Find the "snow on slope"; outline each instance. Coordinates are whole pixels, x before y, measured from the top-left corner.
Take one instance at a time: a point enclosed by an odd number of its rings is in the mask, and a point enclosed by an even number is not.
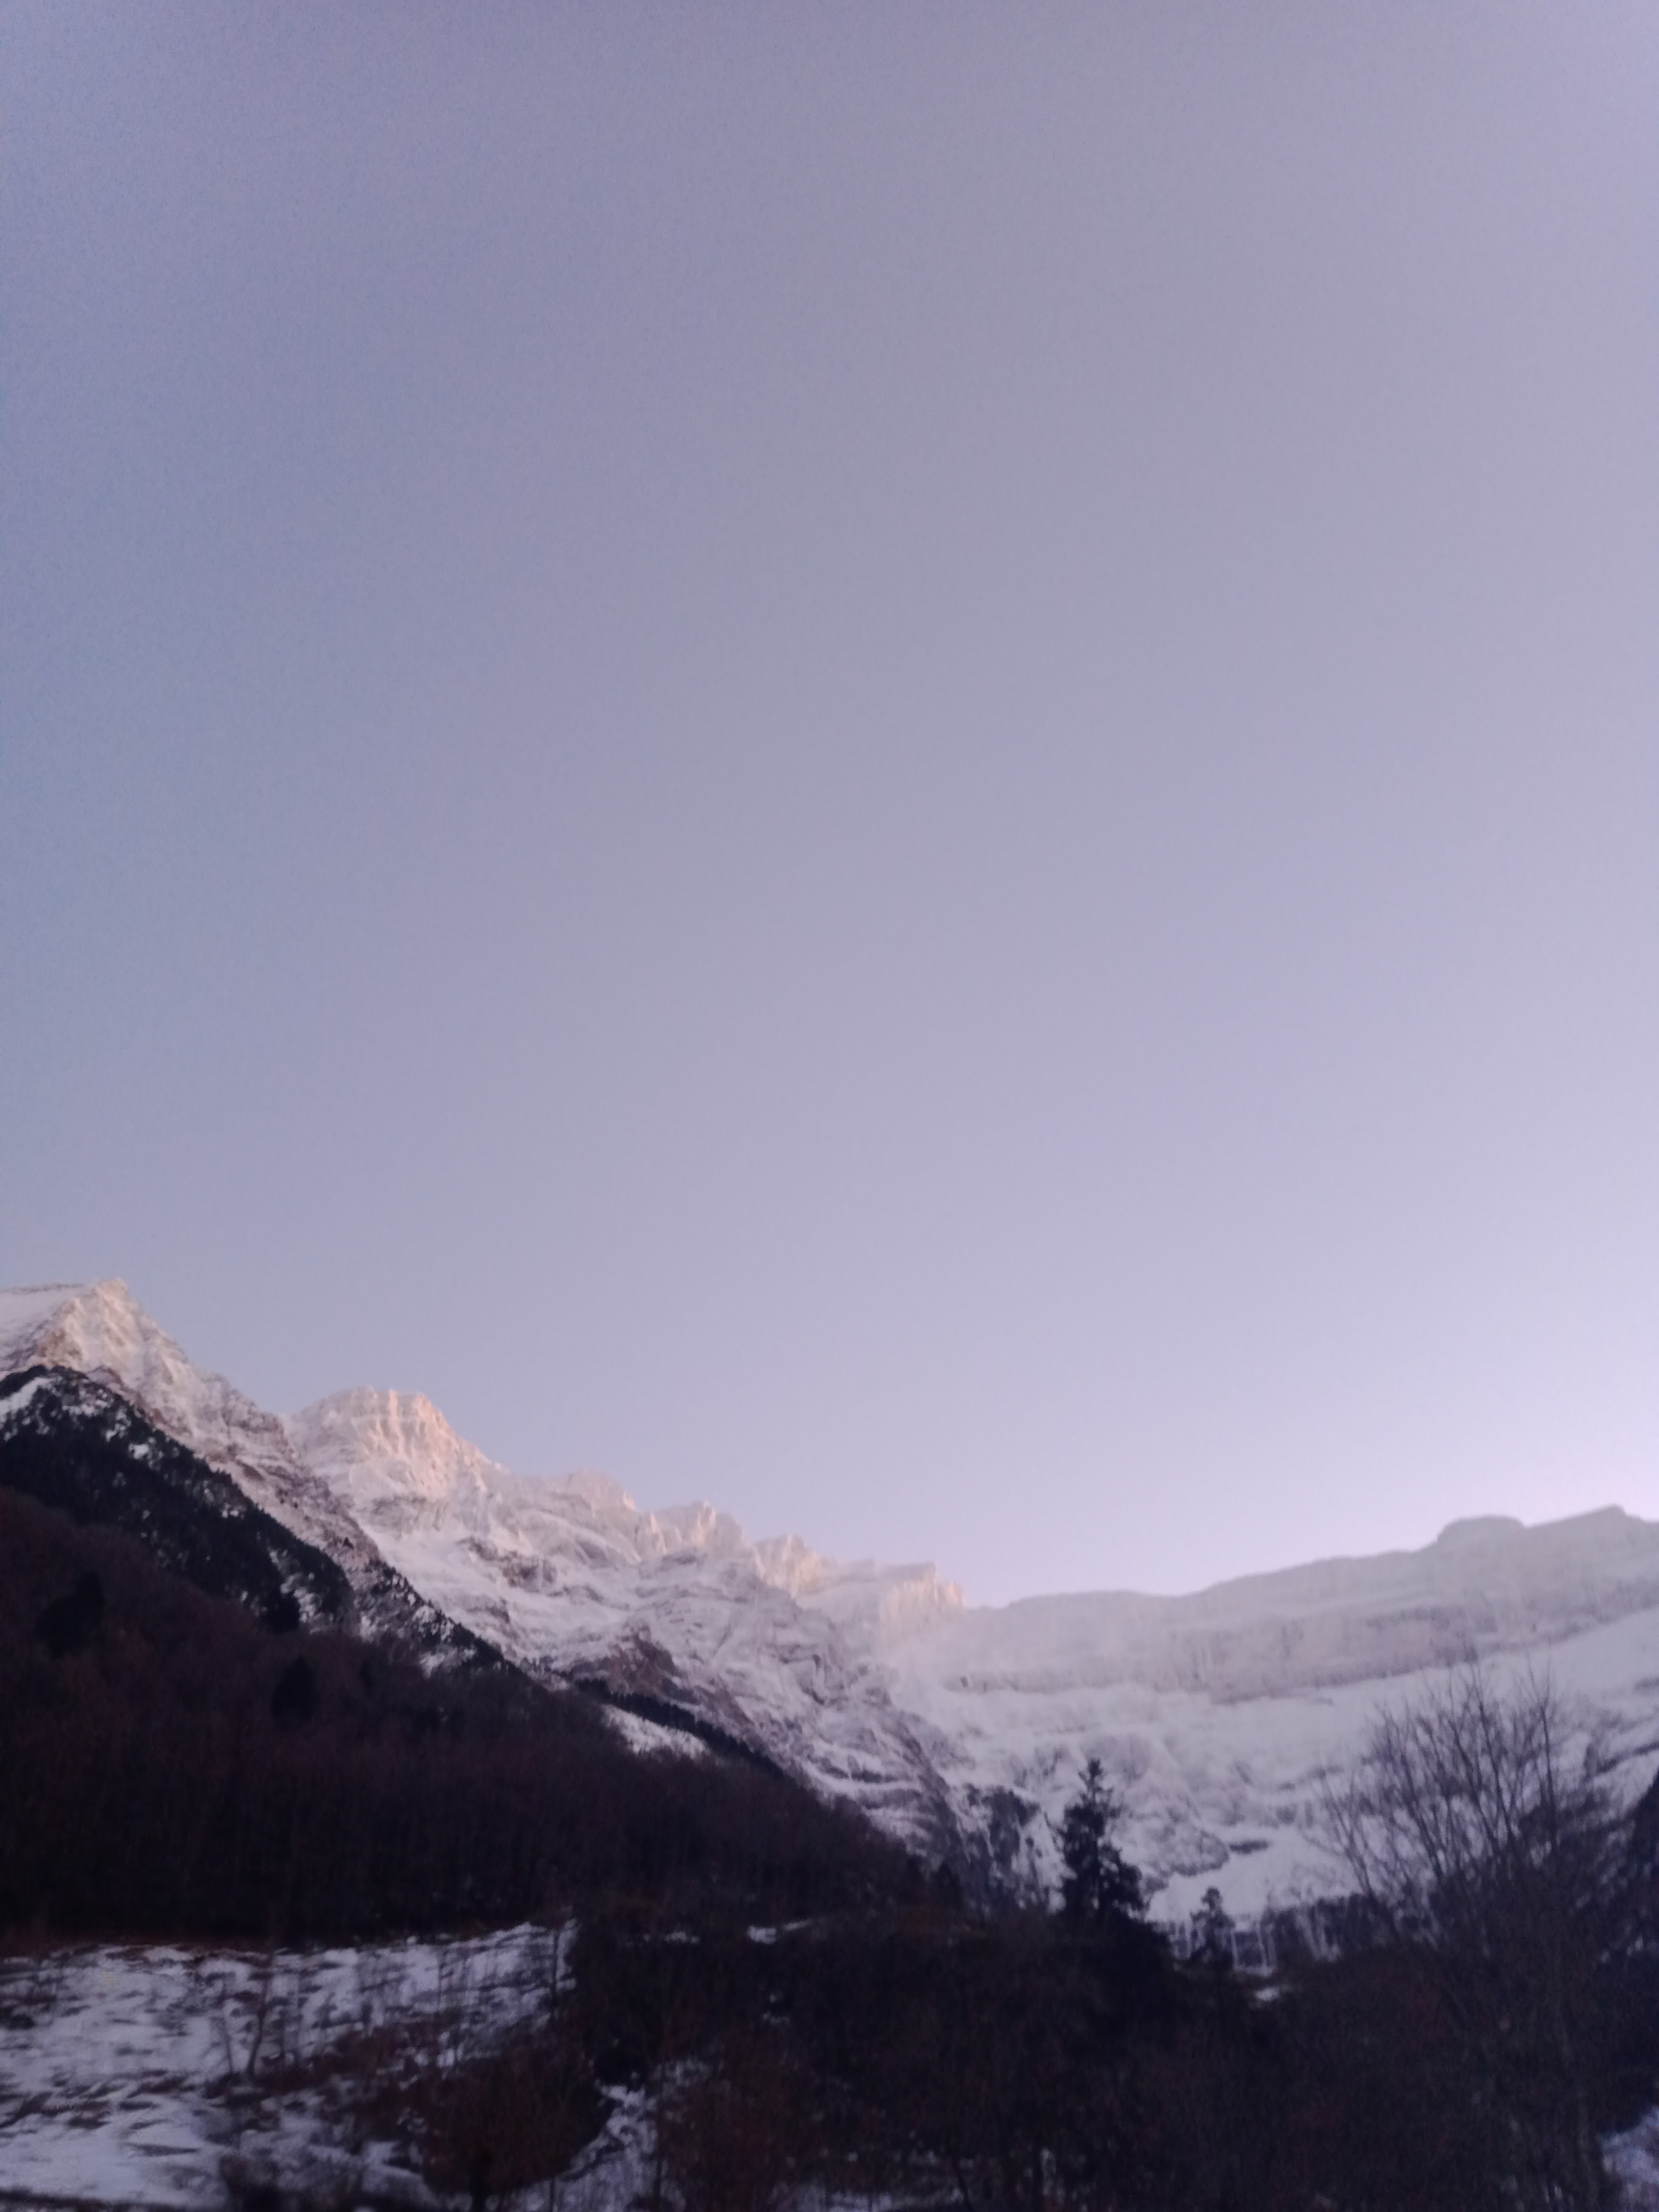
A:
[[[1659,1528],[1612,1510],[1531,1529],[1502,1518],[1455,1524],[1425,1550],[1308,1565],[1172,1599],[1111,1594],[1037,1598],[1001,1608],[970,1608],[927,1567],[842,1566],[790,1538],[752,1545],[731,1518],[703,1504],[647,1513],[603,1477],[527,1480],[487,1460],[419,1395],[349,1390],[280,1424],[215,1377],[200,1376],[117,1285],[88,1289],[0,1295],[0,1369],[21,1364],[14,1347],[100,1372],[250,1488],[262,1481],[397,1569],[428,1601],[548,1678],[591,1676],[686,1706],[830,1791],[850,1796],[913,1842],[938,1849],[953,1825],[972,1857],[1036,1882],[1053,1878],[1054,1823],[1087,1756],[1099,1756],[1126,1807],[1125,1846],[1157,1883],[1159,1916],[1182,1918],[1212,1883],[1239,1918],[1340,1887],[1341,1875],[1321,1840],[1322,1777],[1350,1762],[1382,1704],[1409,1700],[1451,1664],[1478,1656],[1500,1672],[1534,1667],[1613,1717],[1633,1784],[1646,1781],[1659,1736]]]
[[[1175,1601],[1036,1600],[997,1612],[969,1612],[959,1625],[896,1654],[894,1698],[924,1723],[953,1797],[970,1803],[999,1787],[1041,1808],[1027,1831],[1040,1872],[1054,1872],[1049,1824],[1075,1787],[1080,1760],[1097,1755],[1125,1805],[1127,1853],[1158,1880],[1158,1917],[1182,1921],[1212,1884],[1237,1919],[1341,1891],[1345,1876],[1322,1838],[1323,1779],[1350,1765],[1382,1706],[1409,1704],[1462,1660],[1478,1657],[1500,1681],[1547,1677],[1566,1698],[1608,1715],[1633,1788],[1647,1782],[1659,1747],[1659,1607],[1638,1602],[1612,1618],[1610,1607],[1540,1603],[1535,1613],[1492,1626],[1480,1570],[1502,1577],[1508,1549],[1531,1547],[1530,1567],[1582,1547],[1582,1523],[1523,1529],[1465,1554],[1470,1602],[1462,1613],[1441,1589],[1429,1629],[1398,1569],[1407,1559],[1434,1578],[1442,1545],[1395,1559],[1340,1563],[1344,1569],[1381,1568],[1375,1582],[1349,1574],[1350,1602],[1308,1627],[1277,1577],[1261,1577],[1249,1594],[1262,1612],[1239,1626],[1237,1649],[1199,1629],[1206,1613],[1238,1605],[1238,1584]],[[1593,1535],[1652,1553],[1659,1530],[1617,1515]]]
[[[932,1763],[888,1695],[878,1655],[928,1615],[959,1610],[961,1595],[930,1569],[840,1568],[793,1542],[751,1546],[732,1518],[702,1504],[643,1513],[618,1486],[594,1474],[533,1481],[510,1474],[458,1437],[431,1402],[418,1395],[358,1389],[325,1400],[292,1419],[289,1431],[303,1464],[329,1483],[391,1561],[434,1602],[532,1669],[551,1677],[603,1679],[612,1690],[648,1694],[684,1706],[835,1794],[848,1795],[921,1844],[944,1847],[951,1818]]]
[[[412,2142],[387,2137],[386,2116],[363,2112],[364,2089],[378,2068],[392,2075],[463,2052],[484,2054],[540,2012],[562,1965],[560,1931],[525,1926],[482,1938],[399,1941],[332,1951],[210,1951],[161,1946],[77,1946],[0,1960],[0,2201],[27,2206],[109,2205],[113,2212],[175,2212],[267,2197],[303,2203],[407,2206],[410,2212],[435,2212],[442,2203],[414,2169]],[[372,2038],[374,2068],[352,2046]]]
[[[1332,1890],[1342,1875],[1321,1839],[1322,1776],[1350,1762],[1381,1706],[1410,1702],[1448,1668],[1476,1657],[1502,1675],[1532,1669],[1614,1718],[1634,1782],[1647,1780],[1659,1736],[1659,1528],[1613,1509],[1534,1528],[1502,1518],[1454,1524],[1425,1550],[1304,1566],[1171,1599],[1117,1594],[1036,1598],[999,1609],[974,1609],[891,1655],[895,1700],[924,1723],[953,1798],[970,1802],[999,1787],[1042,1809],[1027,1830],[1040,1869],[1053,1875],[1051,1820],[1075,1787],[1080,1759],[1098,1755],[1127,1809],[1127,1850],[1163,1882],[1159,1915],[1183,1918],[1212,1882],[1238,1917]]]
[[[941,1789],[957,1828],[1005,1873],[1042,1883],[1055,1873],[1052,1829],[1088,1755],[1098,1755],[1127,1808],[1127,1847],[1160,1886],[1159,1913],[1183,1918],[1213,1883],[1238,1917],[1332,1890],[1343,1878],[1321,1840],[1322,1777],[1351,1759],[1381,1704],[1419,1695],[1436,1674],[1469,1657],[1547,1663],[1565,1690],[1593,1697],[1619,1718],[1633,1759],[1659,1732],[1659,1529],[1613,1510],[1535,1529],[1501,1518],[1455,1524],[1426,1550],[1300,1567],[1170,1600],[1121,1594],[1054,1597],[971,1610],[928,1569],[842,1568],[793,1539],[751,1546],[732,1519],[703,1505],[645,1514],[617,1486],[595,1475],[529,1482],[487,1461],[422,1397],[363,1390],[326,1400],[289,1423],[297,1452],[348,1503],[385,1553],[432,1600],[531,1666],[677,1698],[923,1843],[938,1840]]]

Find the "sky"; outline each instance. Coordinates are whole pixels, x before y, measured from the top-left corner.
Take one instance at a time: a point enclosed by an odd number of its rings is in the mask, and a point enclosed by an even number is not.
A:
[[[526,1474],[603,1469],[647,1505],[698,1497],[841,1555],[934,1559],[978,1601],[1079,1587],[1173,1590],[1310,1557],[1424,1543],[1456,1516],[1659,1510],[1659,21],[1648,0],[848,4],[52,5],[0,7],[0,1281],[120,1277],[193,1356],[279,1411],[358,1382],[423,1390],[483,1449]]]

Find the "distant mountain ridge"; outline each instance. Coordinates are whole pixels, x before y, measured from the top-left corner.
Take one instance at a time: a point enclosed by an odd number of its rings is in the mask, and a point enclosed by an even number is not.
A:
[[[117,1282],[0,1292],[0,1373],[46,1364],[87,1374],[234,1481],[254,1504],[342,1567],[365,1621],[426,1637],[436,1653],[466,1631],[549,1680],[588,1680],[681,1711],[865,1809],[930,1856],[950,1857],[987,1881],[1039,1885],[1054,1871],[1053,1825],[1086,1756],[1099,1756],[1127,1808],[1126,1845],[1156,1884],[1158,1910],[1180,1917],[1212,1883],[1241,1917],[1332,1888],[1340,1877],[1319,1828],[1322,1777],[1351,1760],[1380,1704],[1407,1697],[1437,1670],[1477,1655],[1500,1671],[1547,1664],[1561,1687],[1606,1711],[1632,1759],[1659,1740],[1659,1528],[1613,1509],[1534,1528],[1502,1519],[1454,1524],[1425,1550],[1316,1564],[1168,1600],[1110,1592],[971,1609],[932,1569],[831,1562],[793,1537],[752,1544],[731,1517],[703,1504],[647,1513],[606,1478],[527,1479],[489,1462],[417,1394],[349,1389],[283,1420],[194,1366]]]

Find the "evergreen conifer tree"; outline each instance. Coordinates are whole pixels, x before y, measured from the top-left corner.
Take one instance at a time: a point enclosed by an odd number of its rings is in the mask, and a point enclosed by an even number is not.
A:
[[[1101,1929],[1124,1921],[1140,1922],[1146,1911],[1140,1873],[1125,1859],[1113,1838],[1121,1813],[1121,1805],[1104,1784],[1101,1760],[1091,1757],[1084,1769],[1080,1793],[1066,1806],[1057,1836],[1065,1871],[1061,1881],[1062,1911],[1067,1920],[1082,1928]]]

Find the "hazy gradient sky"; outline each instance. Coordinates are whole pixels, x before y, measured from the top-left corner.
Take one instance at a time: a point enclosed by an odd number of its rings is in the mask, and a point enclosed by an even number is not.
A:
[[[599,1467],[653,1504],[696,1494],[843,1553],[934,1558],[981,1599],[1079,1585],[1176,1588],[1321,1553],[1426,1541],[1453,1515],[1659,1507],[1659,23],[1652,0],[1006,5],[75,6],[0,7],[0,1279],[120,1275],[197,1357],[283,1410],[356,1381],[425,1389],[483,1448],[529,1473]]]

